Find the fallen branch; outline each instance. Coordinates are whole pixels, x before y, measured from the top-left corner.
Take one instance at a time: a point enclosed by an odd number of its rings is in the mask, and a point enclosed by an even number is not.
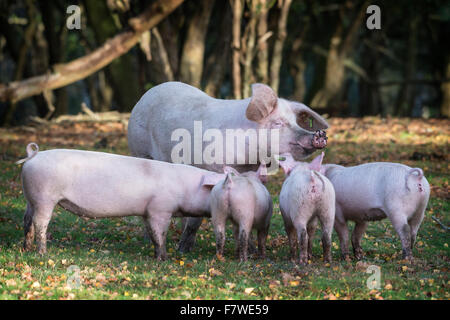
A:
[[[94,120],[99,120],[100,118],[98,114],[97,114],[87,107],[87,106],[84,102],[82,103],[81,104],[81,110],[91,118]]]
[[[80,113],[76,115],[62,115],[51,121],[52,123],[71,122],[104,122],[123,121],[127,122],[130,116],[130,113],[119,113],[118,111],[114,111],[95,113],[94,114],[91,110],[92,114],[84,114]]]
[[[130,113],[120,113],[116,111],[103,112],[95,113],[91,111],[91,113],[80,113],[76,115],[62,115],[56,118],[51,120],[47,120],[42,118],[36,117],[31,117],[28,119],[38,125],[48,125],[53,123],[57,124],[65,122],[99,122],[97,123],[106,122],[122,122],[127,123],[130,117]]]
[[[444,225],[439,219],[434,216],[432,216],[432,219],[438,223],[442,228],[448,232],[450,229],[450,227]]]
[[[8,84],[0,84],[0,100],[14,103],[21,100],[41,93],[46,90],[51,90],[59,88],[85,78],[109,64],[114,60],[127,52],[136,45],[144,32],[154,27],[181,4],[185,0],[159,0],[150,5],[142,14],[128,21],[132,29],[121,33],[110,39],[102,46],[88,54],[82,57],[65,64],[55,65],[51,73],[19,81],[15,81]]]

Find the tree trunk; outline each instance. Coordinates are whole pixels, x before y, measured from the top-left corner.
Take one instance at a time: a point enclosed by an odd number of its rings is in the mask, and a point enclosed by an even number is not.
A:
[[[340,92],[343,84],[345,72],[342,58],[339,53],[339,46],[342,40],[342,26],[340,25],[331,39],[327,58],[324,85],[315,95],[311,102],[311,107],[316,108],[326,108],[331,100]]]
[[[277,36],[274,45],[271,63],[270,68],[270,84],[273,90],[277,93],[279,88],[279,80],[281,64],[282,60],[283,48],[287,32],[286,28],[288,16],[289,11],[292,0],[279,0],[279,5],[281,8],[281,12],[278,24]]]
[[[409,26],[409,30],[406,50],[405,54],[406,60],[403,73],[404,81],[400,89],[396,100],[395,109],[395,116],[411,116],[411,112],[413,108],[414,100],[414,85],[410,84],[410,81],[414,78],[416,66],[416,48],[417,42],[418,20],[418,16],[410,17]]]
[[[291,68],[290,72],[294,80],[294,89],[293,98],[297,101],[304,101],[306,92],[305,73],[306,65],[303,54],[304,44],[307,32],[309,29],[309,18],[303,25],[303,29],[300,35],[294,40],[290,57],[290,62]]]
[[[229,0],[231,1],[233,17],[232,22],[232,47],[233,51],[232,58],[232,67],[233,89],[233,94],[235,99],[241,99],[242,95],[241,88],[242,88],[241,75],[240,59],[241,53],[241,48],[240,44],[241,38],[241,21],[243,10],[243,0]]]
[[[360,81],[359,84],[360,91],[359,106],[359,116],[370,115],[379,115],[383,113],[383,109],[379,84],[378,86],[379,78],[379,69],[380,53],[367,46],[365,46],[361,54],[361,61],[362,67],[370,76],[372,80],[372,83],[365,81]],[[374,43],[380,42],[381,38],[379,33],[371,33],[370,35],[373,39]]]
[[[171,69],[175,79],[179,73],[180,59],[179,53],[180,51],[179,36],[180,38],[181,29],[183,25],[179,20],[183,18],[180,12],[178,12],[182,10],[176,10],[173,14],[163,21],[158,25],[158,31],[165,36],[162,37],[163,43],[169,59]],[[180,17],[177,15],[181,15]]]
[[[342,91],[345,78],[345,65],[344,63],[352,51],[357,38],[359,29],[364,19],[368,1],[365,1],[361,6],[352,23],[345,37],[343,37],[343,31],[342,18],[337,27],[335,32],[331,38],[329,50],[327,57],[326,69],[324,83],[323,87],[316,93],[311,102],[311,107],[316,108],[325,108],[332,104],[336,104]],[[344,8],[341,4],[341,16],[343,13]]]
[[[250,86],[253,81],[253,75],[252,64],[254,56],[255,49],[256,35],[256,26],[258,18],[257,7],[259,0],[253,0],[249,2],[250,10],[250,17],[245,30],[244,35],[241,46],[242,50],[242,54],[244,57],[244,65],[243,88],[243,98],[248,98],[251,94],[251,90]]]
[[[205,39],[212,10],[215,0],[202,0],[195,3],[197,6],[201,6],[196,11],[194,15],[189,22],[187,32],[187,36],[183,48],[180,69],[180,77],[181,81],[188,83],[200,89],[201,84],[205,46]]]
[[[28,49],[32,51],[30,55],[24,54],[23,67],[16,67],[15,75],[16,81],[32,76],[37,73],[43,73],[48,67],[48,55],[47,44],[42,34],[43,26],[39,22],[33,32],[29,31],[32,36],[31,40],[33,44]],[[22,32],[22,28],[8,22],[8,18],[6,14],[0,16],[0,30],[6,40],[6,44],[5,49],[7,50],[14,61],[20,61],[21,52],[24,52],[23,40],[25,36]],[[7,100],[4,113],[0,117],[0,124],[11,124],[17,105]],[[48,111],[46,103],[43,96],[34,96],[32,100],[36,108],[36,111],[39,116],[44,116]],[[9,7],[13,3],[3,3],[2,8],[3,12],[9,12]]]
[[[226,73],[229,66],[231,49],[230,45],[231,41],[230,22],[232,18],[229,4],[227,2],[223,2],[225,7],[220,9],[225,13],[221,14],[222,18],[218,32],[216,36],[217,42],[215,43],[214,50],[208,57],[205,70],[205,92],[209,95],[213,97],[219,96],[220,88]]]
[[[138,82],[138,78],[137,73],[134,67],[136,63],[133,56],[129,54],[125,54],[113,61],[106,69],[107,80],[114,89],[114,100],[117,104],[119,111],[130,111],[138,99],[140,94],[138,85],[124,85]],[[116,35],[119,31],[108,7],[106,2],[102,1],[84,1],[88,18],[98,44],[103,43],[108,39]]]
[[[36,12],[36,8],[31,0],[26,0],[27,10],[27,16],[29,23],[25,30],[22,43],[18,52],[18,56],[13,77],[13,81],[18,81],[22,79],[24,72],[25,67],[27,60],[27,54],[35,32],[37,25]],[[10,102],[7,106],[6,115],[5,113],[4,122],[7,123],[11,123],[16,109],[18,104],[14,102]]]
[[[269,0],[259,0],[260,10],[258,18],[257,33],[258,42],[257,45],[257,63],[256,72],[257,82],[268,84],[268,75],[269,63],[268,46],[267,41],[271,34],[272,33],[268,33],[268,24],[267,20],[268,18],[269,4]]]
[[[55,72],[30,78],[22,81],[9,83],[8,85],[0,84],[0,100],[17,102],[28,97],[42,93],[45,90],[50,90],[62,87],[86,77],[106,66],[114,60],[129,51],[139,40],[142,33],[155,26],[171,12],[183,2],[183,0],[159,0],[153,4],[140,15],[129,20],[132,30],[125,31],[108,40],[105,44],[89,54],[65,64],[54,66]]]
[[[41,0],[40,3],[42,15],[42,19],[45,27],[44,32],[48,47],[49,53],[49,65],[54,65],[63,62],[66,46],[65,41],[67,33],[67,29],[64,22],[65,15],[61,16],[59,8],[54,6],[58,3],[49,1]],[[68,113],[68,101],[66,88],[62,88],[54,91],[55,111],[53,112],[53,116],[57,116]]]
[[[163,41],[157,27],[156,27],[152,29],[152,34],[154,35],[157,45],[158,49],[158,53],[160,57],[163,70],[165,76],[167,80],[165,81],[173,81],[174,79],[174,74],[171,67],[168,54]]]
[[[450,81],[445,81],[441,84],[442,98],[442,103],[440,109],[441,116],[450,117]],[[445,72],[444,75],[445,79],[450,79],[450,54],[446,59],[447,61],[445,68]]]

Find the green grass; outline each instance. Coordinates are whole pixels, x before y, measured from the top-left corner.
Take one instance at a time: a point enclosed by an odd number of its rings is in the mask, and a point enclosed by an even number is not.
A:
[[[278,195],[283,177],[279,175],[271,178],[267,186],[273,197],[275,209],[267,242],[267,260],[260,260],[252,257],[247,263],[241,263],[233,257],[234,244],[229,230],[224,262],[215,258],[215,241],[210,222],[205,219],[198,234],[196,246],[192,252],[181,255],[175,250],[180,236],[179,220],[174,220],[168,234],[168,261],[156,262],[153,257],[153,248],[144,238],[144,228],[139,218],[84,220],[60,208],[56,209],[49,227],[48,253],[43,257],[34,252],[22,252],[23,231],[22,222],[25,205],[18,176],[20,169],[12,163],[23,154],[24,144],[3,143],[0,167],[0,299],[325,299],[449,299],[449,234],[431,219],[436,216],[446,225],[450,225],[448,196],[432,196],[419,233],[412,263],[402,261],[400,241],[388,220],[370,223],[362,243],[366,256],[362,262],[340,260],[338,237],[333,233],[333,261],[329,264],[323,264],[319,229],[317,233],[313,249],[314,257],[307,266],[299,266],[289,260],[287,239],[278,206]],[[449,174],[447,164],[432,160],[408,161],[407,165],[422,166],[431,185],[448,189]],[[400,152],[413,153],[409,147],[398,147],[394,151],[390,145],[367,145],[359,146],[358,155],[367,161],[374,161],[392,159],[392,154]],[[348,159],[355,159],[354,144],[343,141],[327,149],[327,161],[348,164]],[[367,289],[366,283],[370,274],[365,271],[371,264],[381,268],[381,289]],[[70,265],[78,266],[81,283],[80,289],[69,289],[67,284],[73,275],[68,269]],[[121,139],[118,144],[105,150],[127,154],[126,144]],[[49,143],[40,145],[41,149],[56,147]],[[80,146],[81,149],[95,149],[90,146]],[[429,145],[432,150],[442,147]]]

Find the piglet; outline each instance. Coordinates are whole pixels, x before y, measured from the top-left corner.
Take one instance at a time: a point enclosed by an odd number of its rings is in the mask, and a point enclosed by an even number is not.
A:
[[[155,255],[158,260],[166,260],[166,234],[172,216],[184,216],[201,217],[210,215],[209,197],[212,187],[219,181],[224,179],[225,175],[190,166],[99,152],[59,149],[38,152],[38,146],[31,142],[27,147],[27,158],[17,162],[24,163],[22,170],[22,180],[23,192],[28,204],[24,218],[24,230],[25,234],[24,249],[30,250],[35,234],[39,253],[44,254],[46,250],[46,232],[54,207],[58,205],[77,215],[92,218],[98,218],[132,216],[142,216],[155,248]]]
[[[225,167],[226,178],[214,186],[211,192],[211,218],[216,236],[217,256],[223,258],[225,238],[225,226],[228,219],[233,222],[234,237],[236,242],[236,253],[239,257],[241,261],[247,261],[248,255],[248,243],[252,228],[257,230],[258,246],[258,253],[261,258],[265,258],[265,244],[272,214],[272,199],[266,187],[261,183],[265,181],[267,173],[265,165],[263,163],[259,168],[257,172],[246,172],[241,174],[229,167]]]
[[[331,262],[331,241],[335,212],[335,192],[332,184],[326,177],[319,173],[324,155],[323,151],[322,154],[317,157],[310,163],[297,162],[293,160],[292,156],[288,154],[282,155],[279,162],[285,173],[288,176],[284,182],[279,197],[281,213],[284,221],[285,229],[289,239],[292,260],[296,258],[297,244],[299,249],[299,264],[306,264],[309,257],[311,257],[312,239],[318,219],[321,223],[322,229],[322,241],[324,262]]]
[[[363,255],[361,244],[361,239],[366,229],[368,221],[382,220],[388,216],[401,240],[403,259],[412,259],[412,249],[429,199],[430,188],[421,168],[411,168],[403,164],[384,162],[374,162],[347,168],[339,165],[329,164],[322,166],[322,171],[333,184],[336,191],[336,208],[335,229],[339,237],[343,259],[348,259],[348,234],[347,221],[352,221],[356,223],[352,236],[352,242],[354,254],[357,259],[361,259]]]

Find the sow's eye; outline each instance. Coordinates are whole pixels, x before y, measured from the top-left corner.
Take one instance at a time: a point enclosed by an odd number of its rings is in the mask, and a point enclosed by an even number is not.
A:
[[[306,130],[310,131],[314,131],[314,118],[309,115],[310,114],[303,112],[301,112],[297,114],[297,118],[296,121],[299,126]]]
[[[284,122],[281,120],[277,120],[273,122],[272,127],[275,128],[282,128],[280,127],[284,126]]]

